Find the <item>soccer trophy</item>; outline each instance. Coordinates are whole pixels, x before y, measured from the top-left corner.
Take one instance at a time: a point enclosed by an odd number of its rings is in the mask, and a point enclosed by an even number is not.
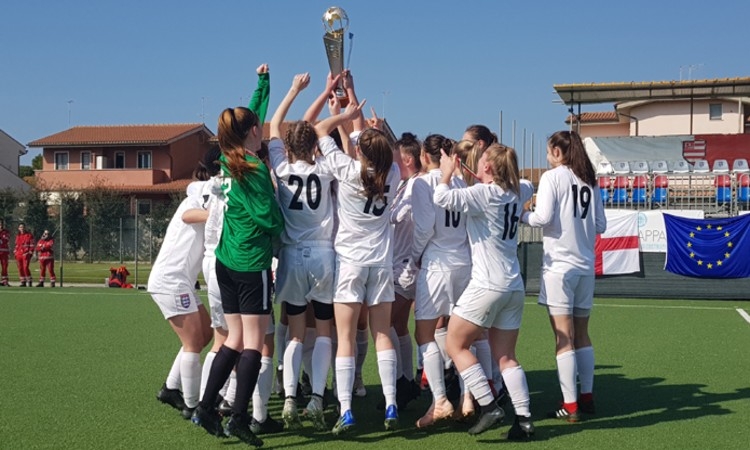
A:
[[[339,7],[334,6],[327,9],[322,18],[325,30],[325,34],[323,38],[331,73],[334,77],[343,72],[344,68],[344,35],[349,25],[349,20],[345,11]],[[340,80],[338,85],[335,90],[335,94],[343,107],[347,106],[349,100],[343,87],[343,83]]]

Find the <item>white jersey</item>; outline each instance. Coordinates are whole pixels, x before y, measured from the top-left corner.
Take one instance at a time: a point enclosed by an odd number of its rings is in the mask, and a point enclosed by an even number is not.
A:
[[[205,224],[204,237],[205,257],[215,257],[215,250],[218,245],[221,235],[225,204],[224,195],[221,189],[222,177],[215,176],[205,183],[202,195],[205,206],[209,213]]]
[[[183,214],[187,209],[204,208],[201,194],[189,196],[182,201],[169,224],[159,253],[153,265],[148,281],[147,290],[151,293],[181,293],[193,291],[198,274],[201,269],[204,250],[204,224],[186,224],[182,219]]]
[[[331,196],[331,184],[334,180],[333,170],[324,158],[316,158],[315,164],[310,164],[304,161],[288,162],[283,141],[279,139],[272,139],[269,144],[269,157],[272,169],[277,181],[278,200],[285,219],[285,227],[281,237],[282,245],[293,245],[308,241],[332,241],[334,225],[334,208]]]
[[[322,153],[333,169],[335,177],[339,182],[337,201],[337,209],[339,220],[339,226],[335,241],[335,249],[340,260],[356,266],[365,267],[392,267],[393,250],[392,245],[392,227],[389,220],[389,207],[400,178],[398,166],[394,163],[391,167],[386,179],[384,199],[372,199],[364,196],[361,180],[361,163],[342,152],[331,137],[326,136],[320,139],[318,144]]]
[[[475,287],[500,291],[524,290],[517,254],[518,227],[524,204],[533,196],[533,185],[526,180],[521,180],[520,195],[504,190],[499,185],[479,183],[465,189],[450,189],[445,183],[435,187],[434,200],[437,205],[453,211],[460,211],[468,216],[466,228],[471,246],[472,265],[471,282]]]
[[[394,251],[393,258],[394,268],[408,268],[412,266],[411,254],[414,237],[414,224],[412,216],[412,211],[411,196],[413,183],[415,178],[412,177],[407,180],[402,181],[393,202],[393,206],[391,210],[390,220],[393,225],[394,232],[393,237],[393,245]]]
[[[606,219],[599,189],[588,185],[578,178],[565,164],[544,172],[540,179],[536,200],[535,212],[524,214],[523,220],[530,225],[543,228],[543,270],[593,275],[595,260],[595,235],[606,231]]]
[[[453,267],[471,265],[471,257],[466,228],[466,214],[459,211],[450,211],[436,204],[433,199],[434,189],[440,184],[441,174],[440,169],[434,169],[415,179],[412,188],[412,214],[414,222],[414,241],[412,249],[412,257],[414,261],[421,261],[421,267],[430,270],[450,271]],[[450,185],[451,189],[465,188],[466,184],[461,178],[453,177]]]

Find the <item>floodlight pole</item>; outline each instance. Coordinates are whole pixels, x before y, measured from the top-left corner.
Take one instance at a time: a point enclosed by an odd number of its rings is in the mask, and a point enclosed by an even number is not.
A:
[[[60,198],[59,219],[59,227],[60,235],[59,233],[60,245],[60,268],[59,266],[60,274],[60,287],[63,287],[64,275],[64,260],[63,225],[63,199],[61,194]]]
[[[135,229],[134,236],[135,234],[134,247],[134,263],[135,267],[134,271],[135,275],[135,286],[137,290],[138,284],[138,200],[136,197],[135,202]]]

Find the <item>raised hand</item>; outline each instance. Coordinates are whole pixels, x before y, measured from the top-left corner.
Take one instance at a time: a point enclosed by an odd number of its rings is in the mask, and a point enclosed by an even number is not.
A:
[[[256,72],[258,75],[269,72],[269,67],[267,63],[264,63],[262,64],[256,68]]]
[[[378,118],[375,110],[374,107],[371,107],[371,111],[372,117],[366,119],[366,125],[368,128],[372,128],[379,129],[379,118]]]
[[[310,77],[309,73],[299,74],[295,75],[292,84],[292,88],[299,92],[305,89],[309,85],[310,81]]]

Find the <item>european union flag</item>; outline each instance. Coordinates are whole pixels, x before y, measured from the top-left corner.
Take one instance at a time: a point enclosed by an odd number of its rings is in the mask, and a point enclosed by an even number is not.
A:
[[[750,264],[747,259],[750,255],[750,215],[741,215],[736,217],[715,219],[692,219],[664,214],[664,221],[666,230],[667,248],[665,270],[681,275],[703,278],[741,278],[750,277]]]

